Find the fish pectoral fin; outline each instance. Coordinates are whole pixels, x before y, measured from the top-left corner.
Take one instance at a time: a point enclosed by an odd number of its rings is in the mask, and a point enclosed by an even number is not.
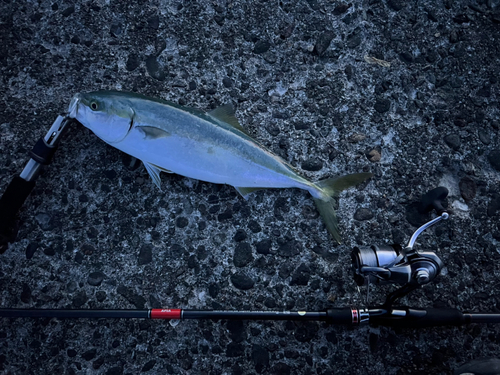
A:
[[[247,200],[249,195],[254,192],[263,188],[255,187],[235,187],[235,188],[245,200]]]
[[[150,126],[137,126],[137,129],[141,131],[144,135],[145,139],[155,139],[168,137],[172,134],[162,129],[156,127]]]
[[[157,167],[154,165],[147,162],[143,161],[143,163],[148,173],[157,187],[161,190],[161,183],[160,174],[161,170]]]
[[[230,125],[235,128],[245,133],[246,131],[239,123],[235,115],[235,111],[233,105],[229,103],[229,104],[224,105],[213,110],[207,113],[212,117]]]

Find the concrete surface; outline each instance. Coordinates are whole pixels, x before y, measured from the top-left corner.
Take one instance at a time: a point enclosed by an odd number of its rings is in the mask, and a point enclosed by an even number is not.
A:
[[[73,126],[24,207],[17,241],[0,258],[0,306],[5,307],[40,308],[145,308],[156,307],[318,310],[333,306],[362,305],[363,299],[350,274],[350,250],[354,245],[404,243],[424,218],[413,211],[420,196],[437,185],[450,188],[451,219],[420,236],[419,249],[434,249],[447,266],[447,273],[402,302],[415,307],[455,307],[465,311],[499,312],[500,236],[500,103],[500,4],[497,0],[443,1],[372,0],[343,2],[326,0],[276,1],[3,1],[0,5],[0,77],[0,193],[27,162],[27,152],[67,107],[73,94],[101,89],[135,91],[208,111],[229,101],[237,105],[237,117],[250,134],[313,180],[370,170],[375,178],[340,195],[338,214],[345,244],[334,245],[306,192],[291,189],[259,191],[245,202],[233,188],[162,174],[162,192],[155,188],[142,165],[109,146],[83,127]],[[500,356],[500,327],[492,325],[414,330],[363,327],[356,329],[313,323],[271,322],[181,321],[178,325],[154,321],[95,320],[91,321],[1,319],[0,330],[0,372],[4,374],[209,374],[448,374],[468,360]],[[371,303],[380,303],[393,287],[387,286],[371,290]]]

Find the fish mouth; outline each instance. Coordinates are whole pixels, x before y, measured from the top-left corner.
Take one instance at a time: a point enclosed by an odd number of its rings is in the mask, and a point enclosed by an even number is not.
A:
[[[68,117],[75,119],[77,119],[76,118],[78,114],[78,107],[79,103],[82,98],[82,96],[80,93],[76,93],[78,94],[75,94],[70,103],[68,109]]]

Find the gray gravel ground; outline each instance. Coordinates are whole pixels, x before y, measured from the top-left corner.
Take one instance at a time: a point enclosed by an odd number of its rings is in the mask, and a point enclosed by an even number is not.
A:
[[[448,306],[470,311],[500,312],[500,233],[500,83],[500,2],[496,0],[429,1],[373,0],[342,2],[330,0],[268,1],[115,1],[17,1],[0,2],[1,77],[0,99],[0,193],[27,162],[27,152],[67,106],[73,93],[104,89],[135,91],[206,110],[231,101],[237,106],[237,117],[249,133],[312,180],[370,170],[376,175],[369,182],[340,195],[338,213],[345,243],[337,247],[329,236],[307,192],[292,189],[259,191],[246,202],[230,186],[219,186],[174,175],[162,175],[162,192],[152,184],[143,166],[99,140],[86,128],[73,126],[21,212],[22,225],[17,241],[0,257],[1,307],[44,308],[144,308],[157,307],[315,310],[364,302],[350,275],[350,249],[357,244],[404,243],[424,218],[413,212],[414,204],[424,192],[439,185],[450,188],[448,203],[453,212],[451,219],[422,235],[419,247],[435,249],[449,272],[403,302],[419,307]],[[267,322],[185,321],[176,325],[165,322],[110,320],[79,321],[2,319],[0,329],[0,371],[4,374],[316,374],[448,374],[468,360],[500,356],[500,327],[492,325],[399,331],[387,328],[350,329],[317,323]],[[382,287],[372,294],[372,302],[380,302],[391,287]],[[378,64],[374,58],[391,63],[389,67]]]

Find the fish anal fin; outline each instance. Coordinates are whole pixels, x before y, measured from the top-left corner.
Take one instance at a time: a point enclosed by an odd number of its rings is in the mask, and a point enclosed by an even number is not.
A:
[[[245,133],[246,131],[239,123],[235,115],[234,105],[230,104],[230,103],[219,107],[207,113],[210,115],[210,116],[223,122],[228,124],[237,129]]]
[[[262,189],[263,188],[255,187],[235,187],[235,188],[244,199],[247,200],[250,194],[258,190]]]
[[[150,126],[137,126],[137,129],[141,131],[144,135],[145,139],[152,139],[165,138],[170,136],[171,134],[168,132],[162,129],[156,127]]]

